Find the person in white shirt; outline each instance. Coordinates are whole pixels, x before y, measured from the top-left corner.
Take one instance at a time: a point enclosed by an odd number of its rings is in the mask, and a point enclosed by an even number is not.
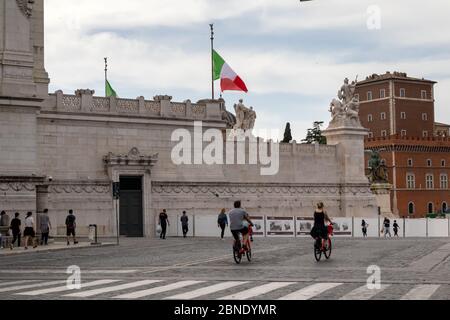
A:
[[[37,244],[35,238],[36,234],[35,233],[35,226],[34,219],[32,216],[32,212],[28,212],[26,218],[24,222],[25,227],[24,232],[24,239],[25,245],[24,249],[27,250],[28,248],[29,239],[31,238],[33,246],[33,248],[37,248]]]

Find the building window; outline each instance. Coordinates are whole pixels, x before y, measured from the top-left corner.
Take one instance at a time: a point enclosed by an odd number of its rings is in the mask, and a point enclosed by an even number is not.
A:
[[[408,213],[409,215],[413,215],[415,212],[415,206],[413,202],[410,202],[408,205]]]
[[[407,162],[409,167],[412,167],[413,165],[413,159],[410,158],[410,160],[409,158]]]
[[[447,213],[448,209],[448,206],[446,202],[443,202],[442,205],[442,211],[443,213]]]
[[[431,174],[427,174],[426,177],[426,188],[429,189],[434,189],[434,176]]]
[[[428,114],[426,113],[422,113],[422,120],[424,121],[428,121]]]
[[[415,189],[415,176],[412,174],[408,174],[407,177],[407,189]]]
[[[373,138],[373,133],[371,132],[369,132],[369,136],[368,134],[369,138]]]
[[[426,90],[422,90],[421,93],[421,98],[425,100],[427,99],[427,91]]]
[[[401,136],[404,137],[407,135],[407,131],[405,130],[401,130]]]
[[[386,97],[386,90],[385,89],[381,89],[380,92],[380,99],[382,99]]]
[[[367,94],[367,100],[370,101],[373,99],[372,91],[368,91]]]
[[[423,131],[423,137],[426,138],[428,137],[428,131],[424,130],[426,131]]]
[[[383,137],[387,137],[387,131],[386,130],[382,130],[381,132],[381,136]]]
[[[406,90],[403,88],[401,88],[400,91],[400,97],[406,97]]]
[[[427,165],[428,167],[432,167],[432,160],[430,159],[427,160]]]
[[[441,167],[445,167],[446,165],[446,161],[445,160],[441,160]]]
[[[441,174],[440,179],[440,183],[441,189],[448,189],[448,178],[447,174]]]
[[[381,120],[386,120],[386,114],[387,113],[383,112],[381,114]]]
[[[434,206],[432,202],[431,202],[429,203],[428,204],[428,213],[430,214],[434,213]]]
[[[405,120],[406,118],[406,112],[401,112],[400,116],[401,114],[401,119]]]
[[[374,115],[370,114],[368,116],[368,122],[373,122],[373,116]]]

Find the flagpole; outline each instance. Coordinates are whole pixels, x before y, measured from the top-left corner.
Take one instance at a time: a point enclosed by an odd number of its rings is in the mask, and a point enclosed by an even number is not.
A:
[[[214,24],[210,24],[211,34],[211,62],[212,70],[211,68],[212,82],[212,100],[216,99],[215,98],[214,78]]]
[[[104,58],[105,64],[105,71],[104,69],[105,73],[105,98],[107,95],[107,79],[108,63],[108,58],[106,57]]]

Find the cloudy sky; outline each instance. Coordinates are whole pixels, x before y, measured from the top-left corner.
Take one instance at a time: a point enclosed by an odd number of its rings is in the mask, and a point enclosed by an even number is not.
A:
[[[216,49],[244,80],[249,88],[249,94],[224,93],[229,109],[242,97],[248,106],[254,106],[258,113],[257,128],[283,130],[286,122],[292,123],[294,139],[300,141],[314,120],[329,121],[328,106],[345,77],[362,79],[372,73],[383,73],[388,70],[406,72],[411,76],[436,80],[436,121],[450,123],[450,18],[450,1],[446,0],[316,0],[301,3],[297,0],[76,0],[46,0],[46,66],[51,78],[51,92],[61,88],[68,94],[79,88],[95,89],[97,95],[104,95],[103,57],[109,57],[109,78],[120,97],[134,98],[142,95],[149,99],[158,94],[172,95],[175,101],[196,100],[210,97],[210,39],[209,23],[215,23]],[[377,11],[380,15],[379,25],[377,19]]]

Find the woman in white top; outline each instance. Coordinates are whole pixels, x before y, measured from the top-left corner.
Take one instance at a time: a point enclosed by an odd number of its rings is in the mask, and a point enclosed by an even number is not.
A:
[[[34,220],[31,212],[28,212],[24,223],[25,227],[24,232],[24,239],[25,245],[24,249],[26,250],[28,249],[27,245],[28,247],[29,238],[31,237],[33,248],[36,248],[37,246],[35,239]]]

